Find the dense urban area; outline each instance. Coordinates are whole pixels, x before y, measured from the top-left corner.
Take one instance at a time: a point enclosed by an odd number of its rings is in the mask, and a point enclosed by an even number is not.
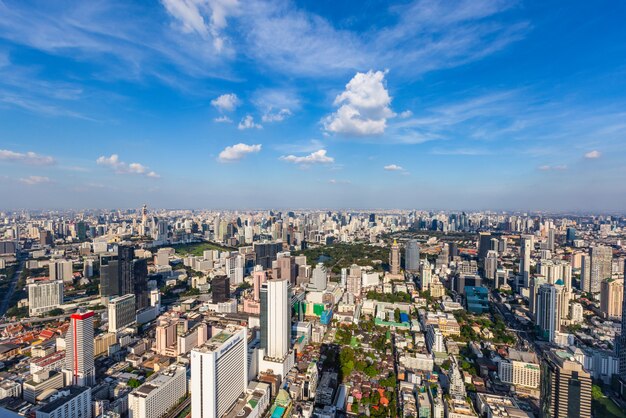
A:
[[[42,418],[309,417],[345,417],[350,416],[444,418],[485,417],[626,417],[626,348],[624,288],[626,217],[532,213],[392,211],[235,211],[155,210],[145,207],[129,210],[0,212],[0,415]]]

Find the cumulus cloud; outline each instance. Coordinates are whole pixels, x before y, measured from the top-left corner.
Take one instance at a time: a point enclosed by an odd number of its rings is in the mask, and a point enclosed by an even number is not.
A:
[[[292,112],[286,108],[284,108],[277,111],[270,109],[262,116],[262,122],[279,122],[291,116]]]
[[[337,179],[330,179],[328,182],[331,184],[351,184],[351,181],[347,180]]]
[[[19,181],[24,184],[31,185],[35,185],[51,183],[51,179],[47,177],[43,176],[36,176],[32,175],[34,176],[23,177],[25,178],[20,178]]]
[[[256,144],[250,145],[242,143],[239,143],[232,146],[228,146],[223,150],[219,153],[218,160],[222,162],[232,162],[240,160],[248,154],[261,152],[262,144]]]
[[[148,168],[148,167],[136,162],[131,163],[127,163],[120,160],[118,154],[113,154],[108,157],[102,155],[96,160],[97,164],[108,167],[118,174],[130,174],[141,175],[152,178],[160,178],[160,175]]]
[[[327,152],[324,148],[314,152],[310,154],[305,156],[301,156],[289,155],[280,157],[281,160],[298,164],[310,165],[311,164],[328,164],[334,162],[334,158],[327,156]]]
[[[597,150],[592,150],[592,151],[585,153],[584,156],[587,159],[596,159],[601,157],[601,152]]]
[[[0,149],[0,161],[6,161],[22,163],[32,165],[51,165],[57,163],[53,157],[41,155],[31,151],[24,153],[22,153],[4,149]]]
[[[242,130],[247,129],[253,129],[251,128],[261,129],[262,125],[255,123],[253,118],[251,115],[247,115],[240,121],[238,125],[238,129]]]
[[[543,171],[562,171],[567,169],[567,165],[543,165],[537,168],[540,170]]]
[[[232,121],[229,117],[225,116],[220,116],[222,117],[215,118],[214,121],[218,123],[232,123]]]
[[[334,104],[339,107],[336,112],[326,117],[323,123],[325,129],[329,132],[352,135],[376,135],[384,133],[388,119],[397,115],[390,109],[391,98],[386,88],[384,79],[386,72],[370,70],[366,73],[357,72],[347,85],[344,91],[335,98]]]
[[[235,110],[239,105],[240,101],[236,94],[232,93],[224,94],[211,101],[211,105],[215,107],[222,112],[226,111],[230,112]]]
[[[398,165],[394,164],[392,164],[384,166],[384,170],[389,171],[404,171],[404,168]]]

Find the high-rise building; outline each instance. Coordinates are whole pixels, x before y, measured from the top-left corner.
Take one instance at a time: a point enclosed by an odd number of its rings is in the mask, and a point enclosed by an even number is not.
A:
[[[324,291],[327,286],[327,270],[323,263],[318,263],[313,271],[311,280],[309,286],[309,288],[319,291]]]
[[[590,248],[590,258],[591,262],[590,269],[590,292],[594,294],[600,293],[601,282],[606,279],[611,278],[612,272],[612,251],[611,247],[605,246],[594,246]]]
[[[255,264],[257,265],[261,265],[264,270],[272,269],[272,263],[276,258],[278,253],[281,252],[283,247],[282,242],[264,242],[262,243],[254,243],[253,247],[256,259]]]
[[[121,296],[109,300],[108,307],[108,331],[114,333],[128,327],[136,322],[135,298],[135,294],[129,294]]]
[[[576,229],[572,227],[568,227],[566,231],[566,240],[568,245],[572,245],[574,240],[576,240]]]
[[[519,269],[523,285],[523,287],[529,287],[530,283],[530,261],[532,249],[533,245],[532,236],[523,235],[520,240],[520,267]]]
[[[63,303],[63,296],[64,284],[62,280],[39,280],[28,284],[29,315],[32,316],[39,315],[60,307]]]
[[[519,386],[532,389],[539,389],[541,373],[539,362],[535,353],[519,351],[512,348],[509,351],[509,359],[503,360],[499,363],[498,373],[501,381],[518,387]]]
[[[544,284],[539,287],[537,298],[536,323],[547,340],[551,342],[555,341],[556,334],[560,329],[563,305],[563,286],[547,284]]]
[[[400,257],[400,249],[399,245],[395,239],[390,250],[390,257],[389,261],[390,269],[390,273],[396,275],[400,273],[400,266],[401,262]]]
[[[626,382],[626,298],[623,298],[622,305],[621,329],[621,333],[618,341],[617,348],[619,360],[619,376],[622,382]],[[623,294],[626,294],[626,280],[624,280],[624,287]],[[625,263],[625,270],[626,268],[626,261]]]
[[[361,267],[356,265],[352,265],[349,270],[348,274],[346,278],[346,291],[353,294],[355,296],[360,296],[362,288],[362,274]]]
[[[486,257],[487,253],[491,248],[491,241],[492,237],[490,232],[480,232],[478,242],[478,257],[479,261],[483,261]]]
[[[155,374],[149,377],[147,381],[131,392],[128,396],[128,406],[129,418],[159,418],[165,416],[167,412],[179,402],[187,393],[187,386],[186,367],[182,366],[172,366],[164,371]]]
[[[193,395],[191,399],[191,407],[192,418],[218,418],[222,417],[246,389],[248,382],[248,362],[247,335],[246,328],[231,325],[218,334],[214,336],[202,346],[191,349],[191,391]]]
[[[555,246],[555,230],[554,228],[550,228],[547,233],[547,237],[546,246],[549,251],[554,252]]]
[[[622,279],[607,279],[602,281],[601,285],[600,308],[605,318],[612,319],[621,319],[623,302],[624,280]]]
[[[417,240],[409,240],[406,245],[405,250],[405,269],[410,272],[418,272],[420,265],[420,248],[419,244]]]
[[[49,265],[49,276],[51,280],[61,280],[65,282],[71,282],[73,279],[73,266],[72,261],[68,260],[50,260]]]
[[[290,282],[286,279],[275,279],[266,281],[262,286],[261,291],[261,312],[260,316],[261,330],[261,342],[260,347],[265,350],[265,356],[273,359],[282,360],[288,354],[291,336],[290,333],[291,325]]]
[[[84,312],[80,310],[70,316],[70,325],[67,331],[65,339],[66,348],[64,373],[66,377],[66,383],[69,385],[86,386],[93,385],[95,381],[94,354],[94,312],[90,311]]]
[[[100,258],[100,296],[103,298],[107,298],[119,295],[119,267],[117,257],[110,255],[102,255]]]
[[[253,274],[253,288],[254,300],[258,302],[260,298],[261,285],[267,280],[267,273],[260,265],[256,265],[254,269]]]
[[[495,280],[496,273],[498,266],[498,256],[496,251],[489,250],[485,259],[485,263],[484,270],[486,279]]]
[[[212,303],[220,303],[228,301],[230,298],[230,279],[226,276],[215,276],[211,282]]]
[[[590,267],[591,263],[590,256],[586,254],[582,254],[580,260],[581,267],[580,282],[581,291],[589,293],[591,292],[591,286]]]
[[[542,363],[541,402],[541,416],[545,418],[562,418],[570,417],[591,418],[591,393],[592,383],[590,374],[574,358],[569,352],[562,350],[550,350],[545,353],[545,357]]]

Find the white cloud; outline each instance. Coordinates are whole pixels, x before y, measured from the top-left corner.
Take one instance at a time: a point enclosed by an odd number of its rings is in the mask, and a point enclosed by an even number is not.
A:
[[[0,161],[18,162],[31,165],[51,165],[57,163],[53,157],[41,155],[31,151],[24,153],[22,153],[4,149],[0,149]]]
[[[543,165],[537,168],[540,170],[543,171],[563,171],[567,169],[567,165],[562,164],[560,165]]]
[[[228,146],[223,150],[219,153],[218,160],[222,162],[232,162],[237,161],[243,158],[248,154],[257,153],[261,150],[262,146],[261,144],[256,144],[250,145],[242,143],[239,143],[232,146]]]
[[[402,167],[398,165],[395,164],[392,164],[384,166],[384,170],[389,171],[404,171],[406,170]]]
[[[120,160],[118,154],[111,154],[109,157],[101,156],[96,160],[97,164],[108,167],[115,171],[118,174],[130,174],[143,175],[152,178],[161,178],[156,172],[150,170],[148,167],[136,162],[131,163],[127,163]]]
[[[35,185],[51,183],[51,179],[47,177],[43,176],[29,176],[24,178],[20,178],[19,181],[25,184],[30,185]]]
[[[587,159],[596,159],[601,157],[601,152],[597,150],[593,150],[584,154],[584,157]]]
[[[242,130],[247,129],[253,129],[251,128],[261,129],[262,125],[255,123],[253,118],[251,115],[247,115],[240,121],[238,125],[238,129]]]
[[[211,105],[215,107],[222,112],[227,111],[231,112],[235,110],[239,105],[240,101],[236,94],[232,93],[224,94],[211,101]]]
[[[217,52],[221,52],[224,49],[224,45],[227,40],[222,33],[227,24],[227,17],[232,14],[237,12],[239,4],[238,0],[161,0],[169,14],[180,22],[183,32],[190,33],[194,32],[204,38],[211,38],[214,47]],[[207,20],[204,15],[209,15]]]
[[[291,162],[297,164],[302,164],[306,165],[313,164],[326,164],[334,162],[334,158],[327,156],[327,152],[324,148],[319,150],[311,153],[311,154],[304,156],[297,156],[293,155],[281,156],[280,159],[286,161]]]
[[[330,179],[328,182],[331,184],[351,184],[351,181],[347,180],[337,179]]]
[[[220,123],[232,123],[232,119],[226,116],[222,116],[214,119],[215,122]]]
[[[262,117],[262,122],[279,122],[291,116],[292,112],[288,109],[284,108],[278,111],[274,111],[271,107]]]
[[[405,119],[411,117],[413,114],[411,110],[406,110],[402,112],[398,115],[401,118]]]
[[[384,83],[385,71],[370,71],[366,73],[358,72],[346,86],[345,91],[335,98],[334,104],[341,107],[335,112],[324,119],[324,128],[330,132],[352,135],[376,135],[384,133],[389,118],[396,116],[390,107],[391,99]]]

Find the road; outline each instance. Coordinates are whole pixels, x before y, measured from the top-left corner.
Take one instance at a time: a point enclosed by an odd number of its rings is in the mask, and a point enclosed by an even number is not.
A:
[[[190,404],[191,400],[191,396],[188,396],[184,401],[173,410],[166,415],[166,418],[179,418],[179,416]],[[185,417],[180,417],[183,418]]]
[[[19,260],[19,266],[12,279],[7,292],[6,293],[0,304],[0,316],[4,315],[9,308],[9,304],[12,297],[15,291],[15,288],[24,268],[24,260]]]

